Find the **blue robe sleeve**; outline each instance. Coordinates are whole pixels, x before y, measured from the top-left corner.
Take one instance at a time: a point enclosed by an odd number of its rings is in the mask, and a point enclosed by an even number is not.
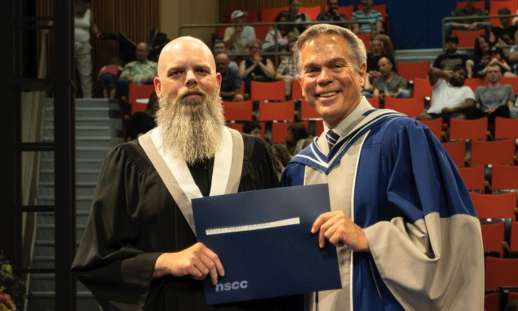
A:
[[[390,219],[373,223],[364,229],[372,256],[383,281],[400,304],[407,310],[482,310],[484,294],[484,261],[480,225],[475,213],[467,191],[456,169],[441,145],[429,130],[416,121],[404,118],[394,122],[384,131],[380,156],[382,176],[386,176],[385,200],[377,207],[380,211],[384,210],[395,216]]]

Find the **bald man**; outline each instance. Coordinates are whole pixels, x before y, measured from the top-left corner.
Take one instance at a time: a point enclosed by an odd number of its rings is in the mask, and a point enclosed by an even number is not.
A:
[[[221,77],[216,71],[215,62],[210,49],[201,41],[191,37],[180,37],[167,44],[162,51],[158,63],[158,76],[154,78],[155,91],[159,99],[159,109],[157,113],[157,127],[136,140],[116,146],[107,156],[100,176],[88,226],[78,249],[73,268],[82,282],[91,290],[105,310],[281,310],[290,306],[283,305],[285,300],[266,300],[214,307],[205,304],[202,280],[209,277],[214,285],[225,273],[224,266],[217,254],[195,239],[191,199],[211,195],[217,195],[277,186],[277,182],[271,159],[263,142],[251,136],[245,136],[225,126],[219,94]]]

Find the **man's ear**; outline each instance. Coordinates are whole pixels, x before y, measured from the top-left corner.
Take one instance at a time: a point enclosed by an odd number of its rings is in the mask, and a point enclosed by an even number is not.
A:
[[[154,86],[155,92],[158,98],[162,97],[161,96],[161,82],[159,78],[157,77],[156,76],[153,80],[153,84]]]
[[[221,73],[217,72],[216,73],[216,78],[218,86],[218,90],[222,89],[221,88],[222,78]]]

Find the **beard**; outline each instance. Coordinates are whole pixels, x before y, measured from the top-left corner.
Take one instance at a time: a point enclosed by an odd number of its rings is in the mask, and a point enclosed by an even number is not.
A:
[[[224,126],[224,119],[221,101],[217,93],[208,94],[198,89],[188,91],[195,91],[201,93],[200,99],[193,99],[185,98],[185,92],[181,93],[173,100],[171,100],[165,96],[159,99],[159,108],[156,114],[156,120],[157,124],[160,128],[162,140],[162,144],[166,153],[176,158],[183,159],[189,164],[193,164],[213,157],[221,145],[222,137],[222,130]]]

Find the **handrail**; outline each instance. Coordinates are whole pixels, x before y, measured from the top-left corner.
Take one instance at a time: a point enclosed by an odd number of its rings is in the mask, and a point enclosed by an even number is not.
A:
[[[456,17],[450,16],[444,17],[443,16],[441,25],[442,29],[442,39],[443,47],[445,42],[446,36],[446,27],[445,27],[447,22],[458,21],[468,21],[475,22],[488,21],[492,19],[501,18],[513,18],[518,17],[518,14],[514,14],[512,15],[486,15],[482,16],[478,15],[468,16],[462,16]]]

